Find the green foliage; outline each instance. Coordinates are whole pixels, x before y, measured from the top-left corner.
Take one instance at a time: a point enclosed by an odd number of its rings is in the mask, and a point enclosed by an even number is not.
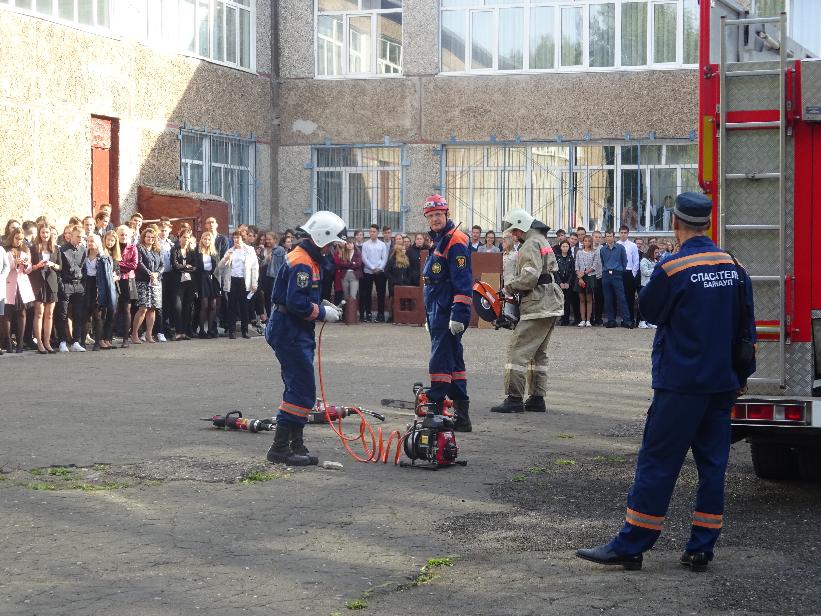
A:
[[[258,471],[251,471],[239,482],[246,485],[255,483],[268,481],[280,477],[280,474],[271,472]]]
[[[575,460],[569,459],[558,459],[554,461],[556,464],[565,466],[574,465],[576,464]]]
[[[358,610],[367,609],[367,604],[362,598],[346,602],[346,608],[350,610]]]
[[[58,466],[56,467],[51,467],[47,469],[47,474],[52,476],[56,476],[65,477],[71,475],[73,471],[73,469]]]
[[[526,480],[526,477],[522,474],[518,474],[514,476],[510,479],[514,482],[522,482]]]

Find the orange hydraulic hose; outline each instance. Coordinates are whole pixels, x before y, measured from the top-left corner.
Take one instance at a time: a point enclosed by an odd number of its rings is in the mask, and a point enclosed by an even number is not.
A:
[[[360,417],[359,435],[349,436],[342,431],[342,420],[341,413],[337,420],[331,420],[325,395],[321,355],[323,331],[326,323],[322,322],[317,343],[317,361],[321,398],[325,411],[326,419],[331,428],[341,440],[345,448],[354,459],[361,462],[387,463],[391,447],[396,437],[394,463],[398,465],[402,450],[402,443],[407,434],[403,435],[400,431],[395,430],[390,433],[387,442],[385,442],[381,426],[375,431],[366,417],[356,406],[349,408]],[[360,441],[364,453],[363,457],[354,452],[350,445],[356,441]]]

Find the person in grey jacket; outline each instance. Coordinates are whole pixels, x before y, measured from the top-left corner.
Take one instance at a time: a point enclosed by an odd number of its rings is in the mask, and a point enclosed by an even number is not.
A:
[[[81,245],[82,239],[82,229],[78,226],[74,226],[71,230],[69,242],[60,248],[60,274],[63,284],[64,294],[63,306],[59,313],[62,318],[58,318],[57,323],[58,334],[60,341],[60,352],[85,352],[84,342],[86,335],[85,291],[83,281],[86,256],[86,249]],[[72,336],[68,335],[66,320],[69,316],[72,320]]]

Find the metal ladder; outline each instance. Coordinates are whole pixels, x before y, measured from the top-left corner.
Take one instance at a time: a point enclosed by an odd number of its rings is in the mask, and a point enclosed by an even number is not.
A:
[[[754,376],[749,379],[750,383],[785,388],[786,324],[786,256],[785,235],[787,202],[785,196],[787,166],[786,121],[786,84],[787,38],[786,13],[776,17],[736,19],[721,18],[719,76],[719,198],[718,237],[720,246],[731,251],[746,266],[756,297],[777,292],[777,325],[757,326],[757,334],[778,334],[777,365],[774,376],[771,365],[766,366],[766,376]],[[733,70],[727,61],[727,28],[764,24],[780,24],[779,68],[743,69]],[[736,169],[734,173],[727,173],[728,135],[732,131],[778,131],[778,172],[752,169]],[[727,122],[728,113],[745,110],[729,109],[728,91],[743,78],[761,79],[762,88],[774,76],[779,82],[778,120]],[[740,209],[734,210],[732,223],[727,224],[727,210],[728,192],[745,183],[778,181],[777,195],[778,221],[763,224],[752,215],[747,216],[739,215]],[[752,234],[757,238],[764,238],[777,232],[777,272],[756,270],[757,259],[753,250],[746,255],[733,251],[734,243],[742,247]],[[775,340],[763,340],[758,343],[760,352],[764,344],[776,344]],[[759,364],[759,370],[765,367]]]

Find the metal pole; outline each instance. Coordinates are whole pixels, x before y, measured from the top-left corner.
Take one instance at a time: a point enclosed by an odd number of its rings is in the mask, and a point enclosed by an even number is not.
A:
[[[779,285],[780,303],[782,308],[779,323],[780,352],[779,357],[779,378],[781,388],[785,387],[786,322],[786,291],[785,287],[786,265],[785,229],[786,223],[786,183],[785,179],[787,154],[786,147],[786,53],[787,43],[786,12],[780,12],[780,61],[779,92],[780,121],[779,134],[779,169],[780,173],[779,180],[779,245],[780,249],[779,262]]]
[[[720,36],[719,75],[719,120],[718,155],[719,159],[718,178],[718,243],[721,248],[725,248],[725,207],[724,196],[726,184],[726,165],[725,161],[726,141],[726,38],[726,16],[720,16]]]

